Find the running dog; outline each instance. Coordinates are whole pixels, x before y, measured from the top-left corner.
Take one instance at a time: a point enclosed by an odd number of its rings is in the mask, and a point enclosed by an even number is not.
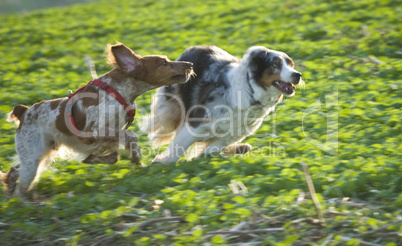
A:
[[[8,173],[3,176],[9,195],[25,196],[48,165],[52,162],[52,158],[62,147],[66,147],[76,153],[82,158],[84,163],[101,163],[112,164],[116,162],[118,158],[117,152],[120,144],[124,145],[126,150],[130,152],[130,158],[133,163],[139,164],[140,158],[140,151],[135,133],[127,130],[134,117],[136,107],[134,101],[137,97],[145,92],[158,87],[187,81],[193,73],[192,63],[181,61],[171,61],[165,56],[139,56],[123,44],[117,44],[109,47],[108,62],[116,68],[92,81],[67,97],[39,102],[29,108],[23,105],[15,106],[14,110],[8,114],[8,120],[17,122],[18,126],[15,137],[15,142],[19,163],[11,168]],[[19,177],[19,189],[15,188]]]
[[[196,155],[223,152],[230,154],[244,154],[252,148],[249,144],[238,144],[246,137],[254,133],[260,126],[265,116],[271,112],[284,96],[291,97],[295,95],[295,85],[302,83],[302,74],[294,69],[294,62],[287,54],[260,46],[255,46],[248,49],[242,59],[238,59],[220,48],[213,46],[196,46],[187,48],[177,61],[188,61],[194,64],[194,71],[196,75],[186,83],[161,87],[157,92],[151,107],[151,113],[146,125],[151,140],[157,145],[171,142],[166,150],[152,161],[167,164],[168,163],[177,162],[187,149],[195,143],[202,147]]]

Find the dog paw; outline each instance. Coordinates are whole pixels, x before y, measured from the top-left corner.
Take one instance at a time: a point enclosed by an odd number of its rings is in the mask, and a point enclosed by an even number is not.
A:
[[[130,160],[133,164],[138,165],[140,165],[141,155],[140,149],[134,149],[136,150],[131,150],[130,153]]]
[[[136,165],[140,165],[140,163],[141,157],[136,155],[137,156],[131,156],[130,159],[131,162]]]
[[[227,147],[223,152],[226,155],[234,155],[238,154],[243,155],[250,151],[252,148],[253,147],[249,144],[246,143],[242,144],[234,144]]]
[[[85,160],[81,161],[85,164],[113,164],[117,162],[118,160],[118,154],[117,152],[113,152],[112,154],[105,156],[103,156],[89,155]]]
[[[249,152],[252,148],[253,147],[249,144],[238,144],[237,146],[236,144],[235,154],[239,154],[243,155]]]

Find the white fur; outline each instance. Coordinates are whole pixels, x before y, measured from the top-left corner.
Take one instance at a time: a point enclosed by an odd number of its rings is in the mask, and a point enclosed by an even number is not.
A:
[[[250,69],[250,62],[249,55],[254,51],[267,48],[256,46],[258,47],[251,47],[246,53],[241,61],[230,64],[231,67],[225,75],[228,79],[230,85],[226,90],[223,96],[203,105],[207,108],[209,113],[204,120],[202,124],[197,127],[193,127],[187,122],[187,118],[179,107],[183,109],[182,104],[179,99],[173,101],[167,100],[163,94],[163,90],[159,89],[152,104],[150,120],[148,126],[152,125],[153,128],[147,127],[152,141],[160,145],[169,141],[173,138],[165,152],[157,156],[153,161],[165,164],[178,161],[179,159],[189,147],[196,143],[194,146],[204,146],[203,151],[197,150],[194,152],[207,154],[224,151],[229,146],[231,146],[241,141],[246,137],[254,133],[260,126],[265,116],[275,109],[275,107],[283,93],[274,86],[264,89],[254,80],[250,78],[250,85],[246,83]],[[286,64],[283,53],[270,50],[278,56],[282,57],[283,63],[282,69],[280,74],[281,80],[290,83],[292,73],[298,72]],[[234,58],[223,50],[212,55],[215,60],[227,60]],[[218,76],[221,71],[215,71],[213,64],[209,70],[204,73],[208,81],[208,76]],[[176,121],[182,122],[177,129],[173,129]],[[260,104],[252,104],[257,100]],[[199,94],[195,93],[195,98]],[[293,96],[294,94],[286,96]]]
[[[13,121],[15,125],[18,126],[20,123],[19,119],[15,116],[11,113],[13,112],[10,112],[6,114],[6,121],[12,123]]]

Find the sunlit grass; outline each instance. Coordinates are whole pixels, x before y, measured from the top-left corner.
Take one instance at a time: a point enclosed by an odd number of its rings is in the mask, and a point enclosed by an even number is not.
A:
[[[180,161],[177,166],[148,166],[154,156],[149,154],[142,161],[145,167],[133,167],[124,153],[116,165],[84,165],[76,161],[57,160],[53,169],[45,173],[36,187],[36,200],[32,202],[6,198],[4,192],[0,191],[0,233],[3,245],[59,245],[90,245],[95,243],[149,245],[167,244],[190,245],[197,243],[226,244],[255,241],[267,245],[321,245],[327,238],[332,245],[345,245],[344,237],[352,238],[351,245],[358,245],[358,240],[385,245],[398,245],[400,224],[394,224],[380,231],[374,231],[382,226],[396,222],[401,215],[402,197],[401,127],[402,107],[400,48],[398,5],[395,1],[285,1],[189,1],[176,0],[158,1],[119,1],[115,0],[40,11],[18,15],[0,16],[0,146],[0,171],[5,172],[13,165],[15,126],[5,121],[5,115],[17,104],[31,105],[41,100],[63,97],[68,89],[75,90],[89,81],[91,76],[84,59],[88,54],[94,62],[98,75],[111,69],[106,63],[104,53],[106,44],[121,41],[141,55],[164,54],[174,61],[188,46],[204,44],[216,45],[239,57],[252,45],[260,45],[285,52],[294,59],[297,69],[303,73],[305,85],[300,85],[294,97],[284,100],[266,120],[256,134],[245,139],[255,148],[246,156],[214,157]],[[328,224],[324,229],[311,222],[316,216],[300,165],[303,161],[308,164]],[[229,229],[243,222],[249,222],[248,229],[284,228],[283,231],[243,237],[207,234],[212,231]],[[166,222],[143,228],[118,229],[119,223],[140,222],[169,215],[183,217],[183,222]],[[141,147],[152,149],[145,133],[140,133],[138,120],[130,129],[138,134]],[[136,103],[147,111],[151,102],[152,91],[138,98]],[[336,148],[336,155],[324,150]],[[328,136],[338,136],[335,141]]]

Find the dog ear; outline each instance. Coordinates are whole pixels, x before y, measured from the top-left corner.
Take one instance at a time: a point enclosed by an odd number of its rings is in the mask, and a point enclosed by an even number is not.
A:
[[[250,52],[250,65],[252,76],[255,80],[259,80],[262,75],[263,71],[268,67],[267,63],[269,59],[269,52],[265,47],[264,49],[260,48],[262,49],[257,49]]]
[[[142,65],[141,58],[142,57],[138,55],[133,52],[133,51],[123,44],[119,43],[110,47],[110,53],[108,58],[109,62],[110,63],[116,67],[117,67],[125,73],[127,74],[131,74],[139,70]]]

